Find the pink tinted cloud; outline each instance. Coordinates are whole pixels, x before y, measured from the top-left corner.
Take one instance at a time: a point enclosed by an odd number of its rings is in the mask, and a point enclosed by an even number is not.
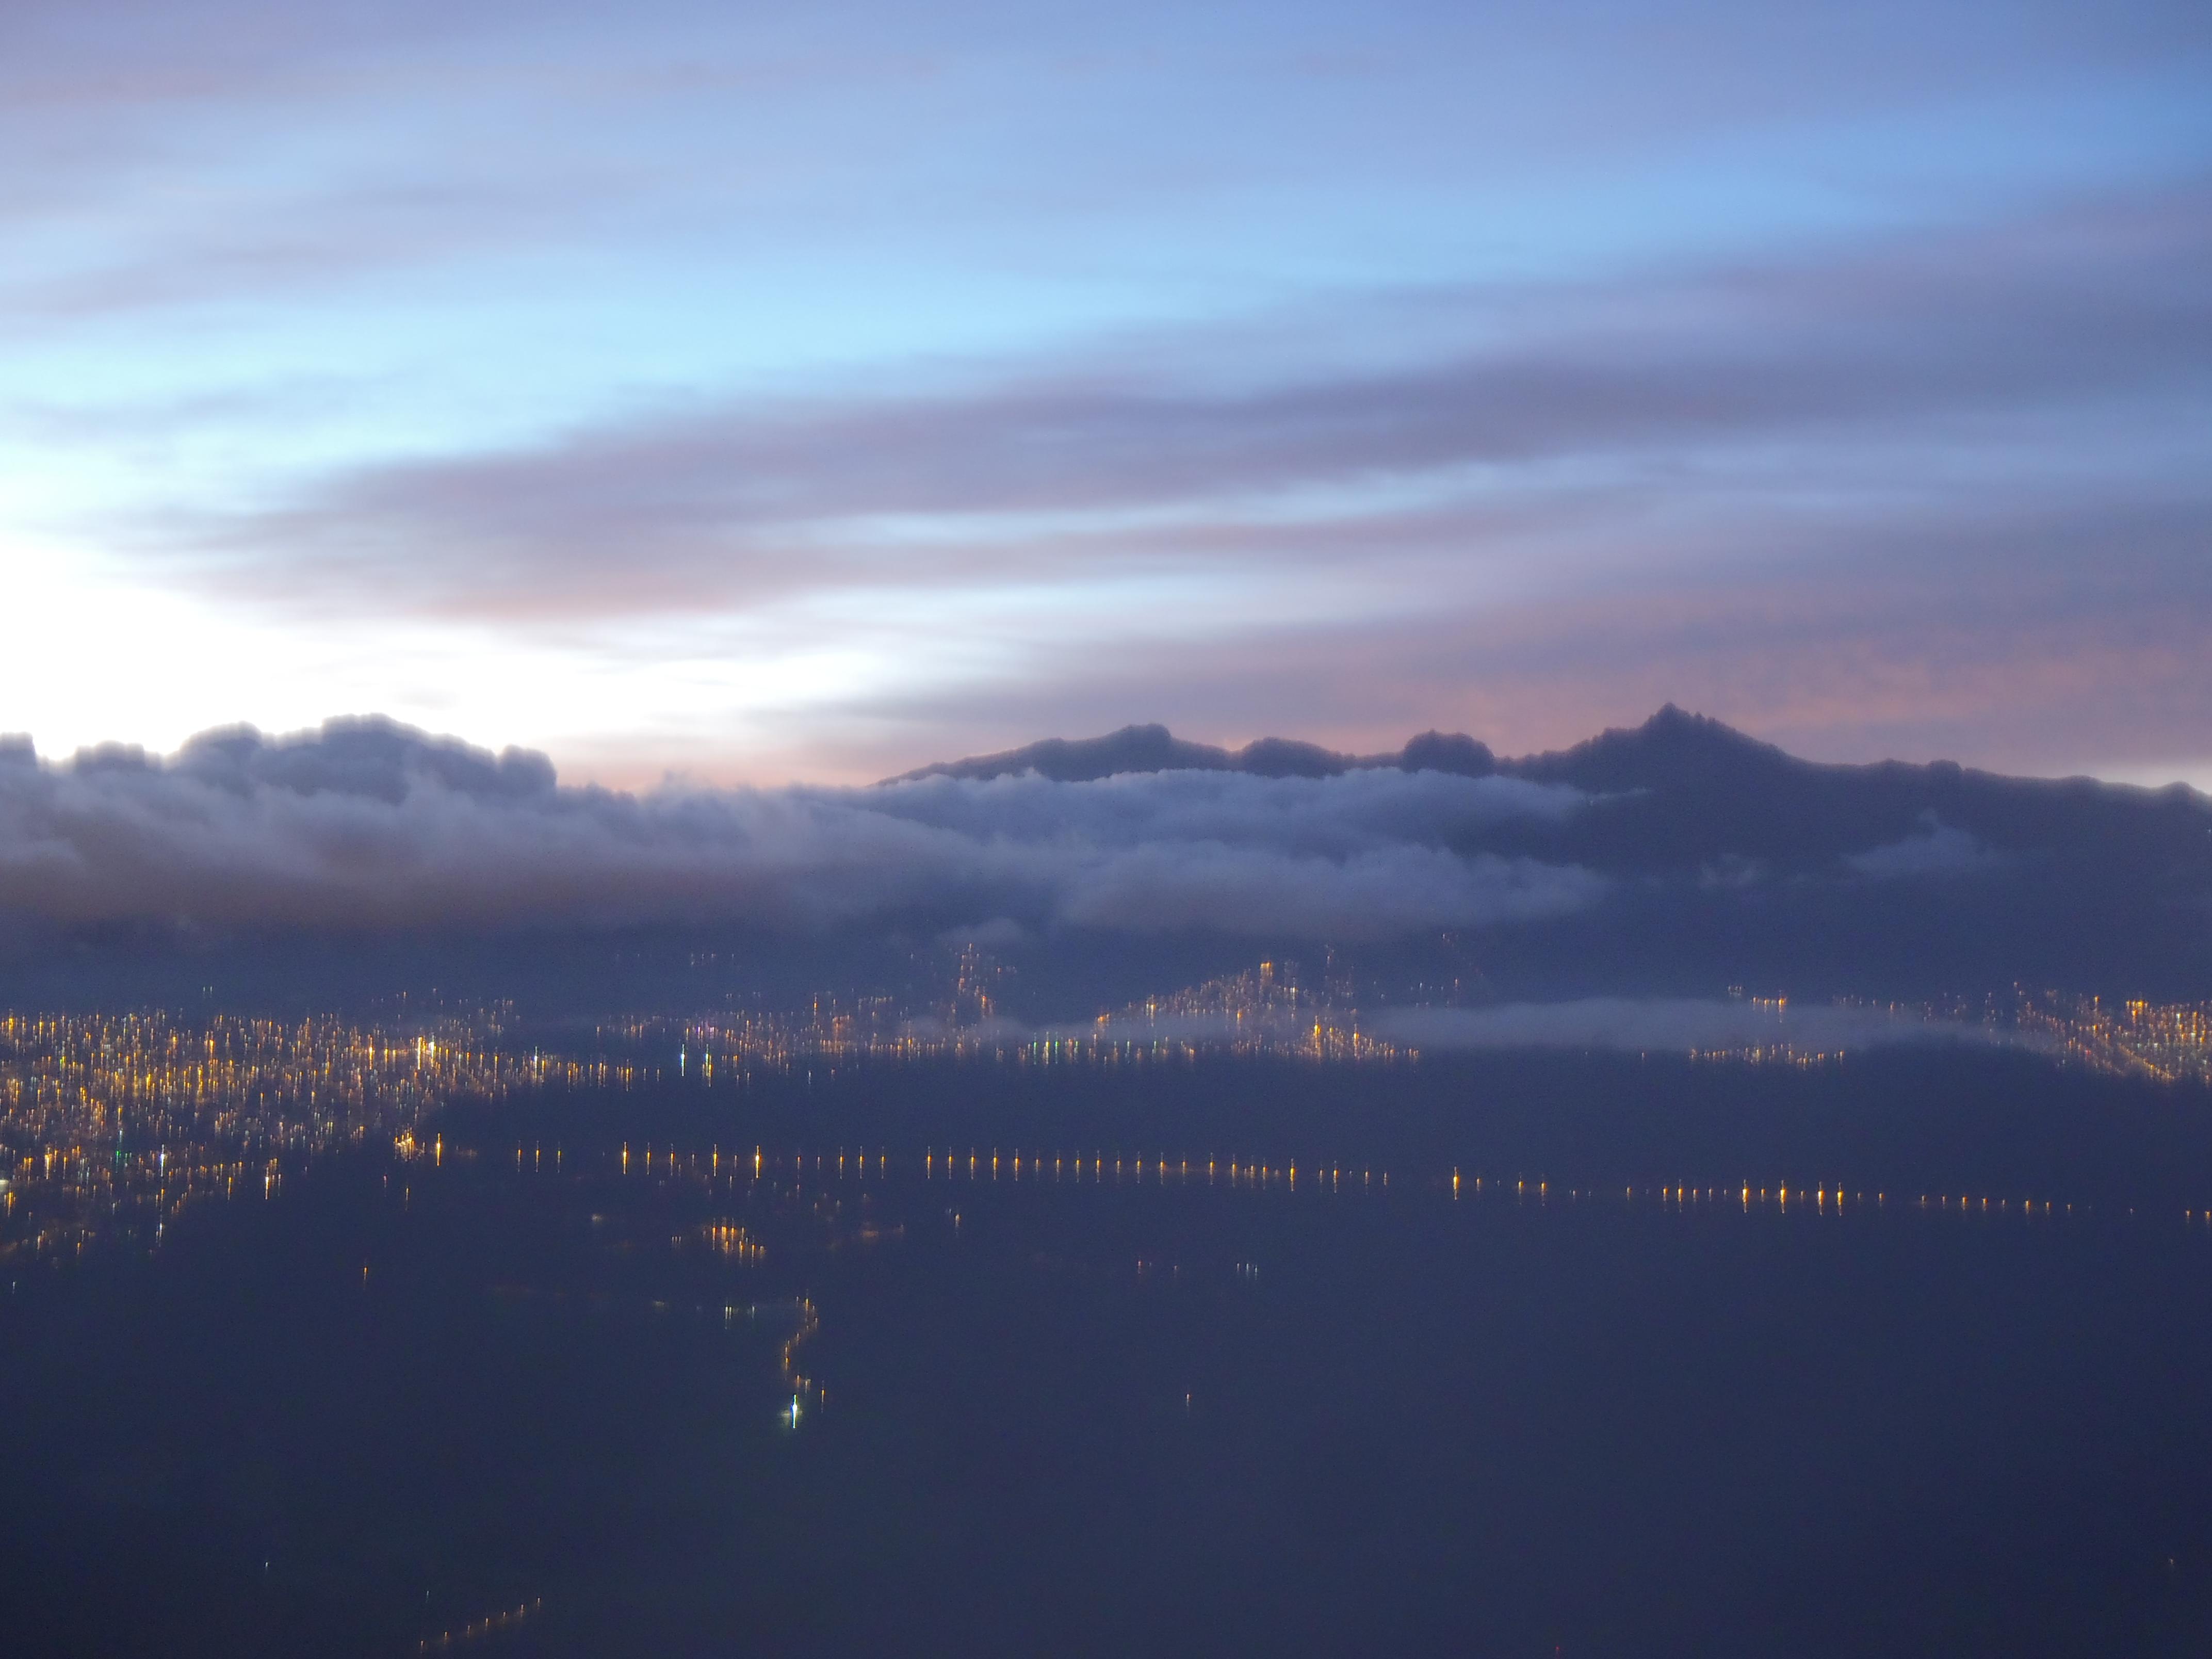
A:
[[[1121,353],[1029,364],[925,391],[890,386],[802,400],[710,404],[579,431],[545,447],[337,471],[264,511],[140,526],[143,532],[299,605],[394,605],[504,619],[745,605],[792,592],[916,583],[947,590],[1083,575],[1147,558],[1266,573],[1344,565],[1395,543],[1431,550],[1475,546],[1502,520],[1630,553],[1651,514],[1694,501],[1720,512],[1719,542],[1790,532],[1790,500],[1819,497],[1832,518],[1897,517],[1897,499],[1919,495],[1934,519],[1990,494],[1991,473],[2060,497],[2087,456],[2168,471],[2183,489],[2202,453],[2176,426],[2212,389],[2212,293],[2196,279],[2212,255],[2212,198],[2196,191],[1814,264],[1553,298],[1486,343],[1442,342],[1432,361],[1313,371],[1291,361],[1233,388],[1179,372],[1207,343],[1125,342]],[[2109,488],[2092,476],[2075,485],[2090,506]]]

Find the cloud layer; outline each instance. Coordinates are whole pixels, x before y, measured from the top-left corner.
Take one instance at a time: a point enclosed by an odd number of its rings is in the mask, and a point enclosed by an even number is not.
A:
[[[1032,775],[979,781],[939,777],[861,790],[665,790],[641,796],[562,787],[543,757],[512,750],[496,756],[377,721],[346,721],[294,738],[270,739],[242,729],[204,735],[167,762],[128,750],[93,750],[51,766],[21,745],[0,752],[0,912],[68,926],[133,922],[223,929],[494,930],[647,924],[753,925],[811,933],[846,927],[1076,926],[1152,935],[1192,931],[1280,939],[1358,940],[1560,915],[1593,903],[1607,884],[1591,872],[1462,848],[1489,827],[1516,820],[1559,821],[1583,800],[1574,791],[1515,780],[1376,771],[1322,780],[1181,773],[1058,784]]]
[[[1552,1003],[1517,1003],[1484,1008],[1401,1008],[1382,1011],[1369,1022],[1371,1036],[1419,1049],[1437,1051],[1538,1048],[1645,1052],[1782,1048],[1798,1053],[1834,1053],[1903,1042],[1942,1041],[2037,1046],[2033,1034],[1972,1025],[1881,1008],[1822,1005],[1779,1006],[1745,1000],[1599,997]]]
[[[1540,293],[1477,288],[1347,296],[1265,326],[1148,331],[938,384],[870,384],[836,395],[692,404],[577,430],[555,444],[337,472],[259,513],[206,523],[199,535],[265,583],[350,604],[550,617],[765,603],[792,592],[895,586],[920,556],[942,586],[1085,575],[1136,558],[1325,570],[1352,556],[1431,562],[1474,541],[1601,563],[1629,555],[1613,538],[1662,498],[1680,514],[1719,514],[1706,539],[1791,531],[1791,496],[1817,488],[1850,521],[1895,512],[1905,483],[1923,532],[1984,514],[1982,469],[2006,471],[2100,409],[2102,447],[2117,398],[2154,443],[2160,416],[2201,405],[2212,379],[2212,303],[2197,277],[2212,252],[2212,191],[2201,187],[2081,205],[1991,228],[1905,240],[1842,258]],[[2059,510],[2176,490],[2201,512],[2204,495],[2154,447],[2130,455],[2075,447],[2067,477],[2034,481]],[[1351,364],[1297,349],[1283,335],[1342,338],[1364,331],[1419,345]],[[1674,536],[1660,528],[1646,551],[1663,557]]]

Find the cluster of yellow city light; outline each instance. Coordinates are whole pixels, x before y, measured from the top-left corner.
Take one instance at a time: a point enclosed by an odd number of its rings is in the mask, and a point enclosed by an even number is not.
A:
[[[18,1210],[36,1212],[27,1235],[0,1240],[0,1253],[47,1253],[119,1231],[154,1245],[184,1205],[210,1195],[233,1196],[251,1178],[264,1198],[279,1191],[286,1166],[325,1152],[390,1133],[403,1157],[413,1152],[413,1125],[459,1096],[492,1098],[549,1085],[625,1087],[640,1075],[634,1066],[501,1049],[495,1019],[441,1020],[425,1028],[394,1030],[319,1016],[289,1022],[216,1015],[194,1024],[161,1013],[0,1015],[0,1141],[15,1149],[0,1165],[0,1218],[22,1224]]]
[[[677,1051],[676,1073],[712,1085],[718,1075],[734,1086],[761,1072],[787,1073],[819,1060],[836,1076],[838,1062],[907,1062],[951,1059],[988,1061],[1021,1068],[1070,1066],[1109,1068],[1162,1064],[1191,1064],[1212,1056],[1265,1057],[1325,1062],[1385,1063],[1417,1058],[1415,1052],[1371,1038],[1352,1027],[1325,1018],[1291,1027],[1231,1024],[1206,1035],[1165,1034],[1144,1026],[1117,1025],[1103,1016],[1098,1024],[1077,1031],[1015,1036],[995,1030],[892,1030],[847,1036],[829,1031],[805,1036],[781,1030],[764,1042],[742,1028],[702,1021],[687,1025],[687,1041]]]
[[[1717,1048],[1695,1046],[1686,1050],[1686,1056],[1692,1062],[1759,1066],[1782,1066],[1808,1069],[1842,1062],[1848,1057],[1846,1049],[1808,1049],[1786,1042],[1753,1043]]]
[[[630,1087],[663,1074],[644,1061],[574,1058],[502,1047],[500,1019],[490,1013],[395,1030],[319,1016],[292,1021],[214,1016],[195,1024],[160,1013],[0,1015],[0,1142],[15,1149],[0,1160],[0,1254],[50,1252],[145,1220],[155,1238],[184,1203],[255,1179],[264,1197],[278,1190],[286,1162],[387,1133],[402,1158],[443,1158],[441,1145],[417,1146],[414,1127],[425,1115],[462,1096],[495,1099],[523,1089]],[[1211,1053],[1383,1063],[1416,1057],[1362,1033],[1343,986],[1316,993],[1275,963],[1130,1006],[1074,1031],[1007,1036],[995,1026],[997,969],[972,948],[962,955],[953,1000],[920,1026],[890,997],[816,998],[808,1010],[680,1021],[641,1018],[599,1028],[594,1036],[653,1046],[673,1036],[676,1075],[714,1084],[718,1075],[855,1059],[900,1060],[981,1056],[1026,1067],[1193,1063]],[[2022,995],[2009,1012],[1992,1002],[1981,1017],[2048,1038],[2063,1054],[2101,1071],[2166,1082],[2212,1083],[2212,1003],[2117,1002],[2045,993]],[[1203,1178],[1235,1186],[1347,1183],[1350,1170],[1207,1158]],[[1027,1153],[993,1154],[1014,1179],[1106,1179],[1103,1153]],[[1807,1066],[1842,1060],[1843,1051],[1802,1049],[1785,1041],[1688,1050],[1691,1060]],[[1115,1179],[1198,1180],[1199,1160],[1116,1159]],[[925,1151],[925,1178],[976,1173],[950,1152]],[[1751,999],[1779,1015],[1786,999]],[[857,1153],[838,1172],[868,1172]],[[642,1168],[656,1172],[655,1149],[647,1147]]]
[[[2045,992],[2022,997],[2019,1024],[2057,1041],[2065,1055],[2099,1071],[2170,1084],[2189,1081],[2212,1085],[2212,1002],[2158,1004],[2139,1000],[2108,1005],[2102,999]]]
[[[695,1018],[635,1018],[600,1028],[599,1034],[672,1053],[677,1076],[740,1085],[756,1072],[788,1073],[819,1062],[834,1070],[843,1062],[980,1058],[1018,1066],[1097,1066],[1193,1062],[1213,1054],[1354,1062],[1389,1062],[1414,1054],[1359,1030],[1357,1012],[1299,985],[1293,972],[1264,962],[1256,969],[1129,1005],[1079,1028],[1028,1033],[997,1024],[996,967],[970,946],[961,953],[951,998],[917,1014],[890,998],[816,996],[808,1008],[787,1013],[752,1011]]]
[[[1302,1176],[1295,1160],[1279,1164],[1232,1158],[1107,1158],[1103,1151],[1063,1152],[969,1148],[965,1152],[927,1147],[920,1160],[924,1180],[1029,1180],[1092,1183],[1150,1181],[1157,1185],[1199,1183],[1246,1188],[1281,1184],[1286,1190],[1297,1191]],[[1378,1173],[1371,1169],[1352,1170],[1311,1163],[1305,1167],[1305,1185],[1340,1187],[1347,1178],[1365,1185],[1377,1184]],[[1388,1170],[1379,1173],[1380,1185],[1389,1184]]]
[[[423,1639],[418,1644],[418,1654],[439,1650],[514,1628],[543,1610],[542,1596]]]
[[[712,1252],[733,1260],[753,1262],[764,1260],[767,1255],[766,1247],[750,1235],[745,1228],[733,1222],[716,1221],[702,1227],[691,1237]],[[680,1234],[672,1241],[680,1247],[687,1241]]]
[[[779,1363],[783,1385],[791,1393],[791,1402],[787,1409],[787,1427],[797,1429],[802,1418],[802,1403],[811,1395],[817,1407],[826,1402],[826,1391],[819,1389],[812,1379],[798,1369],[798,1358],[800,1349],[819,1332],[819,1310],[811,1298],[801,1297],[793,1304],[797,1317],[796,1328],[780,1349]]]
[[[639,1174],[656,1159],[663,1178],[684,1174],[712,1183],[727,1164],[732,1190],[743,1180],[818,1177],[825,1182],[903,1176],[928,1182],[1132,1185],[1320,1193],[1392,1190],[1392,1170],[1319,1161],[1277,1163],[1231,1157],[1109,1156],[1101,1150],[1059,1151],[998,1147],[926,1148],[895,1158],[882,1148],[775,1152],[757,1146],[749,1158],[684,1152],[663,1146],[637,1158],[626,1146],[618,1156],[623,1173]],[[1454,1168],[1447,1175],[1411,1183],[1415,1189],[1443,1191],[1453,1198],[1509,1196],[1534,1203],[1648,1202],[1683,1210],[1726,1204],[1746,1212],[1763,1206],[1835,1215],[1862,1208],[2048,1216],[2075,1213],[2075,1204],[2014,1194],[1938,1193],[1893,1195],[1885,1188],[1870,1192],[1839,1182],[1705,1184],[1555,1185],[1545,1179],[1503,1180]],[[2212,1226],[2212,1209],[2185,1211],[2185,1218]]]

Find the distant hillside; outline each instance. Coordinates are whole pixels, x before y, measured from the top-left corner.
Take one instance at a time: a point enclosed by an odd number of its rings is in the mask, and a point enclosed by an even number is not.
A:
[[[886,781],[908,781],[935,775],[979,780],[1033,772],[1054,781],[1083,782],[1117,775],[1182,770],[1239,772],[1267,777],[1337,775],[1355,769],[1384,768],[1445,772],[1467,776],[1487,776],[1499,769],[1488,747],[1464,735],[1431,732],[1411,739],[1396,753],[1367,757],[1340,754],[1314,744],[1275,738],[1261,738],[1236,750],[1175,738],[1164,725],[1131,725],[1103,736],[1082,739],[1047,739],[1001,753],[931,764]]]
[[[1235,750],[1175,738],[1164,725],[1131,726],[1095,738],[1045,740],[1011,750],[922,767],[886,783],[941,775],[978,780],[1031,773],[1063,783],[1183,769],[1312,779],[1376,769],[1515,777],[1607,798],[1559,831],[1598,862],[1663,868],[1729,857],[1790,861],[1870,855],[1902,839],[1934,836],[1937,851],[1920,862],[1959,861],[1966,850],[1946,829],[1971,836],[1985,853],[2121,858],[2179,873],[2203,866],[2212,878],[2212,801],[2180,784],[2156,791],[2086,779],[2021,779],[1965,769],[1951,762],[1832,764],[1804,761],[1713,720],[1668,705],[1637,728],[1613,728],[1567,750],[1502,759],[1473,737],[1429,731],[1389,754],[1352,756],[1297,740],[1267,737]]]
[[[1591,798],[1578,811],[1472,825],[1453,847],[1600,872],[1617,884],[1605,906],[1533,927],[1492,933],[1483,953],[1492,966],[1556,988],[1726,975],[1805,988],[1989,986],[2018,981],[2158,994],[2212,996],[2212,800],[2179,784],[2157,791],[2083,780],[2020,779],[1936,763],[1815,764],[1670,704],[1638,727],[1611,730],[1563,751],[1502,759],[1471,737],[1427,732],[1394,754],[1358,757],[1272,738],[1234,751],[1175,739],[1164,726],[1134,726],[1092,740],[1048,742],[908,774],[985,779],[1032,770],[1064,781],[1178,769],[1315,778],[1377,767],[1498,777],[1571,788]]]
[[[47,762],[24,745],[0,745],[0,1006],[293,999],[354,1001],[407,988],[595,1009],[738,1005],[904,992],[942,953],[975,944],[999,954],[1012,976],[1007,1008],[1024,1018],[1073,1018],[1267,960],[1301,960],[1373,1000],[1473,1002],[1630,994],[1711,996],[1733,985],[1802,997],[2008,996],[2014,986],[2168,1001],[2212,1000],[2212,802],[2192,791],[2001,777],[1948,764],[1818,765],[1673,707],[1560,752],[1500,759],[1472,737],[1425,732],[1391,754],[1358,756],[1273,738],[1231,751],[1142,726],[933,767],[875,788],[618,793],[562,785],[544,757],[487,750],[370,718],[273,738],[241,727],[202,734],[167,758],[111,747]]]

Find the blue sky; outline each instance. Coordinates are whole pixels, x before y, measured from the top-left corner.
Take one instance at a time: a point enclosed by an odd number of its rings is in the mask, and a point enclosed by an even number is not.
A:
[[[0,720],[52,752],[106,738],[170,748],[195,729],[241,719],[276,730],[372,709],[485,742],[544,747],[571,777],[853,780],[948,755],[1149,719],[1218,742],[1279,732],[1372,750],[1437,725],[1516,750],[1559,744],[1676,700],[1824,758],[1950,757],[2013,770],[2212,781],[2212,15],[2197,5],[950,8],[25,3],[0,21],[0,532],[18,623],[0,672]]]

